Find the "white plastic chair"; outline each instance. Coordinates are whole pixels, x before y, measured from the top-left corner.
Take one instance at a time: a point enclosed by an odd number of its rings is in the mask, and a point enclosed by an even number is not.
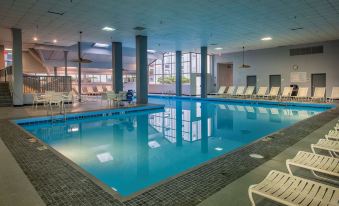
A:
[[[235,86],[230,86],[228,89],[226,94],[224,95],[227,96],[232,96],[235,90]]]
[[[289,100],[291,97],[292,89],[294,88],[290,87],[284,87],[283,91],[280,97],[281,101],[283,99],[285,99]]]
[[[286,165],[288,170],[291,175],[293,175],[291,168],[291,166],[296,167],[297,167],[309,170],[313,173],[313,175],[320,179],[322,179],[330,182],[339,183],[339,182],[334,179],[339,178],[339,160],[338,158],[330,157],[313,153],[301,151],[299,151],[296,156],[292,159],[290,159],[286,160]],[[335,178],[328,178],[324,176],[330,176]],[[320,173],[324,175],[321,176],[316,173]]]
[[[318,205],[337,206],[339,199],[339,192],[338,188],[306,179],[294,176],[289,174],[274,170],[269,172],[269,173],[263,181],[257,184],[250,186],[248,190],[249,198],[252,204],[255,205],[255,202],[253,198],[253,194],[255,194],[272,200],[279,203],[290,206],[307,205],[312,206]]]
[[[274,99],[272,98],[277,98],[277,97],[279,93],[280,87],[272,87],[268,95],[265,95],[265,97],[270,98]]]
[[[245,86],[239,86],[236,91],[235,95],[233,96],[239,96],[243,95],[245,90]]]
[[[223,95],[224,94],[226,90],[226,86],[220,86],[218,91],[216,92],[218,93],[211,93],[208,95]]]
[[[248,86],[246,89],[244,94],[243,94],[239,96],[244,96],[245,98],[248,97],[252,97],[252,96],[254,92],[255,86]]]
[[[335,141],[326,139],[319,139],[319,141],[315,144],[311,144],[311,149],[313,153],[316,153],[316,149],[328,151],[329,155],[333,157],[339,157],[339,141]]]
[[[256,97],[258,98],[259,97],[264,97],[266,94],[268,87],[261,87],[257,90],[259,91],[253,96]]]
[[[301,100],[307,100],[308,98],[307,94],[308,92],[308,87],[300,87],[298,91],[297,96],[294,97],[295,99],[300,101]]]
[[[329,133],[325,135],[325,138],[331,140],[337,140],[338,142],[339,138],[339,131],[335,130],[331,130],[328,132]],[[336,124],[336,126],[335,129],[337,126]]]
[[[45,96],[40,96],[36,93],[33,93],[32,96],[33,96],[33,100],[32,107],[36,106],[34,107],[37,108],[38,104],[42,103],[44,106],[45,106],[47,102],[45,98],[43,97]]]
[[[316,87],[314,91],[314,93],[312,97],[311,96],[311,100],[316,100],[323,101],[325,100],[325,96],[326,88],[324,87]]]
[[[332,90],[331,96],[329,98],[329,102],[333,102],[334,99],[339,99],[339,87],[333,87]]]

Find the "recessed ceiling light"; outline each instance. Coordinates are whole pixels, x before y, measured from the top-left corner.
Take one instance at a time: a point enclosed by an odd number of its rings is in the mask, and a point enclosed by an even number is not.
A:
[[[37,37],[33,37],[34,42],[35,41],[38,41],[38,38]]]
[[[111,27],[106,27],[108,26],[104,27],[103,26],[102,30],[107,31],[114,31],[115,29]]]
[[[260,40],[265,41],[273,40],[272,39],[272,37],[264,37]]]
[[[153,53],[152,54],[157,52],[154,50],[150,50],[152,49],[146,51],[149,53]]]
[[[95,43],[94,42],[93,47],[106,48],[110,47],[109,46],[109,44],[101,43]]]
[[[57,43],[58,41],[59,40],[55,39],[54,38],[53,43]]]
[[[224,48],[218,47],[216,48],[214,49],[216,50],[222,50]]]
[[[5,51],[12,51],[12,48],[5,48]]]

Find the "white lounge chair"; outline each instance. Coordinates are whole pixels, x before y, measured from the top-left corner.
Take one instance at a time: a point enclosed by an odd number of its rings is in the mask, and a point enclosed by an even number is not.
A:
[[[336,141],[324,139],[319,139],[319,141],[315,144],[311,144],[311,148],[313,153],[316,153],[316,150],[314,149],[324,150],[329,152],[330,156],[335,157],[339,157],[339,141]]]
[[[272,99],[277,97],[279,93],[280,87],[272,87],[268,95],[263,96],[269,98],[273,98]]]
[[[287,99],[285,100],[290,100],[292,91],[293,88],[291,87],[284,87],[283,91],[280,97],[280,100]]]
[[[334,179],[339,178],[339,159],[322,155],[311,153],[309,152],[299,151],[296,156],[292,159],[290,159],[286,160],[286,165],[288,170],[291,175],[293,175],[291,168],[291,166],[298,167],[309,170],[318,178],[328,181],[336,183],[339,183],[339,182]],[[325,175],[329,176],[333,176],[335,178],[327,178],[323,176]],[[320,176],[316,173],[320,173],[324,175]]]
[[[308,87],[300,87],[298,91],[297,96],[294,96],[293,98],[300,101],[301,100],[307,100],[308,98],[307,94],[308,92]]]
[[[324,87],[316,87],[314,91],[314,93],[312,97],[311,96],[311,100],[316,100],[323,101],[325,100],[325,96],[326,88]]]
[[[235,90],[235,86],[230,86],[228,89],[226,95],[225,93],[226,98],[228,96],[232,96]]]
[[[218,92],[216,93],[211,93],[208,95],[223,95],[224,94],[226,90],[226,86],[220,86]]]
[[[248,190],[250,200],[253,206],[256,204],[253,198],[253,194],[255,194],[267,198],[284,205],[293,206],[306,205],[313,206],[318,205],[337,206],[339,199],[339,189],[331,186],[295,176],[285,173],[274,170],[269,172],[269,173],[263,181],[255,185],[251,185]]]
[[[259,91],[253,96],[257,98],[260,97],[264,97],[266,94],[268,88],[266,87],[261,87],[257,90]]]
[[[330,96],[328,100],[330,101],[328,102],[333,102],[334,99],[339,99],[339,87],[333,87],[332,90],[331,96]]]
[[[235,94],[233,95],[236,96],[240,96],[244,94],[245,88],[244,86],[239,86],[237,89]]]
[[[329,133],[325,135],[325,138],[331,140],[339,140],[339,131],[335,130],[331,130],[328,132]]]
[[[248,86],[246,89],[244,94],[240,95],[241,96],[246,97],[244,98],[248,97],[251,98],[254,92],[255,86]]]

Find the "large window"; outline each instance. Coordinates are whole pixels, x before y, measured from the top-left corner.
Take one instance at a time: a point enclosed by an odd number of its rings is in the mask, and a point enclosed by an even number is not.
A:
[[[158,59],[153,62],[149,65],[149,84],[174,84],[176,80],[176,57],[175,53],[165,53],[162,58],[163,59]],[[190,77],[192,73],[201,73],[200,62],[200,54],[191,52],[189,53],[182,53],[182,71],[181,69],[182,76],[182,84],[190,84]],[[211,57],[212,56],[208,55],[207,62],[207,73],[211,73]]]

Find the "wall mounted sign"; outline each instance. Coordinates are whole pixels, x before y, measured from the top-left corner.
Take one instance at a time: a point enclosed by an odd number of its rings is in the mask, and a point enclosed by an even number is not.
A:
[[[294,83],[300,83],[307,82],[307,73],[305,72],[291,72],[290,75],[290,81]]]

